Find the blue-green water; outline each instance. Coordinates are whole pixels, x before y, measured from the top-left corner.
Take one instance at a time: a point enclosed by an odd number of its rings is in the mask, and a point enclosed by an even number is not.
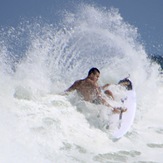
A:
[[[163,57],[161,56],[155,55],[157,56],[151,56],[152,61],[156,62],[157,63],[161,66],[161,69],[163,69]]]

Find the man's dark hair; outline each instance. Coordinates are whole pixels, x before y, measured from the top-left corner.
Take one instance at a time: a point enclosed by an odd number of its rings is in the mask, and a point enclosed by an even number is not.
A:
[[[94,67],[90,69],[88,73],[88,76],[93,73],[94,74],[98,73],[96,72],[100,73],[100,71],[96,68]]]
[[[128,84],[126,88],[128,90],[132,90],[133,89],[132,84],[132,83],[129,79],[125,78],[125,79],[119,81],[118,84],[125,83],[123,82],[128,82]]]

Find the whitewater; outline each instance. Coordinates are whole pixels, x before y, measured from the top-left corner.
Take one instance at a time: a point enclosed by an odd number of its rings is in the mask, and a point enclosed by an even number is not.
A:
[[[133,163],[162,163],[163,159],[163,120],[162,115],[163,103],[163,80],[161,73],[160,65],[151,61],[147,54],[142,40],[137,28],[127,23],[121,16],[118,10],[114,8],[107,9],[89,5],[84,4],[77,6],[74,12],[64,11],[61,14],[61,21],[57,24],[51,24],[46,22],[41,18],[29,21],[23,21],[16,27],[1,28],[0,31],[0,136],[0,163],[97,163],[118,163],[122,162]],[[109,131],[104,131],[97,114],[102,108],[83,101],[77,97],[75,92],[68,95],[63,95],[63,92],[76,80],[81,79],[86,77],[89,69],[96,66],[101,72],[99,82],[100,86],[107,83],[117,84],[119,80],[130,75],[132,81],[136,92],[137,106],[136,115],[132,126],[126,135],[117,141],[113,141],[110,137]],[[112,90],[115,95],[117,90]]]

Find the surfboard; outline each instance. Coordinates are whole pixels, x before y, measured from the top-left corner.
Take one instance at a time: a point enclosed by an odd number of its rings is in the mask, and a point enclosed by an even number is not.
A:
[[[127,109],[127,111],[115,116],[114,118],[116,118],[117,122],[116,128],[114,130],[112,134],[112,138],[115,140],[119,139],[123,136],[128,132],[130,128],[133,123],[135,115],[136,109],[136,94],[134,90],[128,90],[130,91],[126,91],[126,97],[127,98],[123,99],[122,100],[124,104],[124,107],[128,108]]]
[[[122,101],[119,104],[121,103],[121,106],[127,108],[127,111],[119,114],[111,114],[109,118],[108,126],[108,130],[109,128],[111,134],[111,138],[115,141],[119,139],[125,135],[128,132],[132,125],[135,117],[136,109],[136,93],[134,89],[133,88],[128,90],[126,89],[124,94],[120,101]]]

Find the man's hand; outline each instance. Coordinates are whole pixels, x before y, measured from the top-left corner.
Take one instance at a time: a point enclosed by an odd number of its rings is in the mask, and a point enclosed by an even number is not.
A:
[[[127,108],[118,107],[114,107],[116,108],[113,108],[113,113],[121,113],[121,111],[124,112],[128,111],[127,110]]]

